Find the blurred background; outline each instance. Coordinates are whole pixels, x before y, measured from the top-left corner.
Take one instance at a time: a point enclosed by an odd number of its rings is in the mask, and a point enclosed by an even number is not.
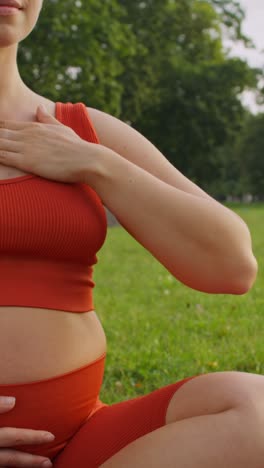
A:
[[[241,201],[249,203],[264,199],[264,160],[263,156],[264,140],[264,83],[263,26],[264,4],[263,0],[93,0],[45,0],[43,10],[36,28],[30,36],[20,44],[18,61],[22,78],[32,90],[54,101],[69,102],[81,102],[109,113],[128,123],[145,135],[184,174],[220,201]]]

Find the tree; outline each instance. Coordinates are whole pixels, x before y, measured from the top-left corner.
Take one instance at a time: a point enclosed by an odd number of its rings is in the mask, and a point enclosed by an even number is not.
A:
[[[155,2],[155,9],[151,9],[151,1],[149,0],[142,13],[134,26],[138,36],[143,29],[144,46],[155,51],[145,60],[145,66],[155,71],[153,79],[155,97],[143,104],[143,112],[132,122],[141,131],[168,157],[171,162],[187,176],[207,189],[213,190],[214,184],[219,185],[219,178],[224,175],[223,166],[232,172],[230,155],[226,154],[226,163],[223,162],[224,154],[220,149],[232,145],[243,124],[245,112],[240,97],[244,89],[256,87],[258,70],[253,70],[242,60],[227,57],[223,48],[222,39],[221,17],[210,2],[206,1],[185,0],[172,2]],[[163,26],[164,34],[159,38],[156,33],[149,37],[148,24],[156,24],[155,15],[160,19],[159,33]],[[136,2],[129,9],[135,9]],[[150,64],[155,61],[155,66]]]
[[[264,126],[264,112],[255,116],[249,116],[247,120],[237,147],[236,154],[238,160],[241,168],[241,176],[245,184],[245,187],[248,192],[257,197],[263,199],[264,197],[264,160],[263,156],[264,140],[264,134],[263,130]]]
[[[208,0],[214,7],[220,16],[222,24],[226,26],[225,32],[233,41],[241,40],[247,45],[252,45],[252,41],[247,37],[243,34],[242,29],[243,22],[245,18],[245,12],[241,5],[240,0]]]
[[[103,108],[108,112],[116,114],[120,113],[123,86],[119,79],[124,67],[124,57],[134,56],[136,52],[136,42],[128,27],[123,21],[125,12],[116,0],[100,2],[93,0],[86,2],[67,0],[50,0],[45,2],[37,25],[29,37],[19,45],[18,61],[22,77],[31,89],[53,100],[70,101],[83,101],[94,107]],[[69,67],[75,67],[79,73],[74,75]]]

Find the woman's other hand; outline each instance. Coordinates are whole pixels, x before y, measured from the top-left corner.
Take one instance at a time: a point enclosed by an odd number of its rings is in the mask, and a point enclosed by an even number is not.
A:
[[[50,442],[54,440],[54,436],[49,439],[45,438],[48,432],[37,430],[13,428],[14,427],[6,427],[2,428],[0,425],[0,468],[13,467],[25,467],[29,468],[33,467],[52,466],[50,460],[44,457],[33,455],[14,449],[14,446],[24,445],[41,444]],[[1,421],[1,414],[11,411],[15,405],[15,401],[8,403],[7,397],[0,397],[0,423]],[[42,464],[46,461],[50,463],[46,465]]]

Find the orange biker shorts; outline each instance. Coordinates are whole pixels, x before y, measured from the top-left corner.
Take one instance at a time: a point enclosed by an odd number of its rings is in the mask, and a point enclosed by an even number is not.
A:
[[[50,458],[53,463],[54,468],[94,468],[98,467],[129,443],[146,434],[165,425],[166,411],[171,398],[177,390],[186,382],[194,377],[191,377],[157,390],[147,395],[111,405],[106,405],[99,400],[99,394],[103,379],[105,359],[105,355],[92,363],[68,373],[43,380],[26,383],[0,385],[0,396],[16,396],[16,406],[8,412],[0,415],[0,427],[13,427],[48,431],[54,434],[56,439],[52,442],[36,445],[24,445],[14,447],[14,449]]]

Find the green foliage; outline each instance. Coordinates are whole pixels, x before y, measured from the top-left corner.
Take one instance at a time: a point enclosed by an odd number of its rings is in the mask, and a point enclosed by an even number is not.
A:
[[[248,192],[263,199],[264,197],[264,160],[263,156],[264,140],[264,113],[254,116],[250,116],[247,120],[237,147],[237,158],[240,162],[241,168],[241,176],[244,181],[246,189]]]
[[[124,14],[123,8],[115,0],[100,2],[93,0],[86,2],[67,0],[47,0],[44,4],[37,26],[28,38],[20,44],[18,60],[20,65],[22,77],[31,89],[55,101],[83,101],[94,107],[102,108],[106,111],[115,114],[120,112],[122,89],[119,77],[123,69],[123,59],[127,56],[133,56],[136,52],[136,43],[128,28],[122,21]],[[69,72],[69,67],[79,67],[79,73],[77,79]]]
[[[230,38],[234,40],[243,40],[246,45],[252,44],[249,38],[246,37],[243,33],[241,27],[245,18],[245,13],[243,9],[239,0],[208,0],[214,6],[216,10],[220,15],[221,21],[226,27],[226,31]]]
[[[217,181],[222,166],[218,164],[219,160],[215,156],[218,150],[232,141],[242,127],[244,119],[244,109],[238,97],[238,92],[247,84],[254,84],[254,75],[242,61],[234,59],[220,63],[206,63],[195,66],[189,63],[181,63],[177,70],[175,68],[167,69],[163,81],[171,86],[164,88],[163,96],[158,107],[150,106],[145,112],[140,127],[143,131],[183,173],[206,188],[213,181]],[[159,127],[162,121],[162,128]]]

